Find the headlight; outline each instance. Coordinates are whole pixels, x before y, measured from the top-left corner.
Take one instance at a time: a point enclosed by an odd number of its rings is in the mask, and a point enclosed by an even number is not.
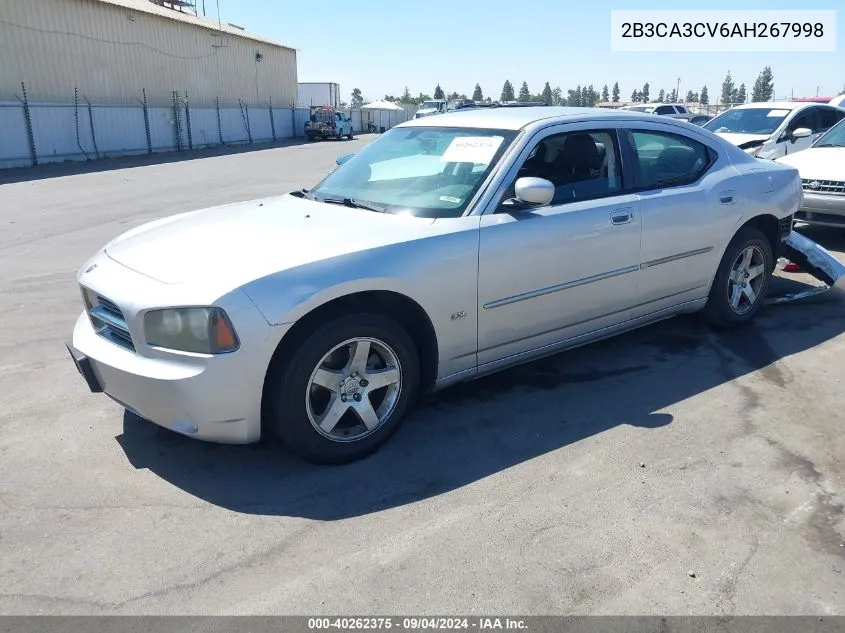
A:
[[[153,310],[146,313],[144,319],[144,328],[146,343],[152,346],[182,351],[209,354],[216,354],[236,351],[239,346],[238,337],[227,315],[222,309],[214,307],[201,307],[199,308],[180,308]]]

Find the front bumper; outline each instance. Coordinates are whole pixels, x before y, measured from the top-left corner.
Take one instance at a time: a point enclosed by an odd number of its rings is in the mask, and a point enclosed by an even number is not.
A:
[[[123,407],[142,418],[181,434],[207,441],[238,444],[255,442],[261,438],[260,405],[263,376],[254,375],[234,353],[220,356],[186,355],[182,358],[157,358],[145,357],[120,347],[96,333],[87,315],[83,312],[76,321],[72,341],[67,346],[75,365],[93,393],[103,392]]]
[[[795,220],[816,225],[845,227],[845,195],[813,193],[805,189],[803,193],[803,202],[800,209],[795,215]]]

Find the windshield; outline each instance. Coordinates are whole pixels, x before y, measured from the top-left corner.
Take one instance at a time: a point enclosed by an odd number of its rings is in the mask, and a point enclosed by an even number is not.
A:
[[[728,110],[707,123],[702,127],[714,133],[737,133],[763,135],[771,135],[779,126],[791,111],[787,109],[764,108],[748,108]]]
[[[459,217],[506,149],[516,136],[517,132],[508,130],[439,127],[397,127],[385,133],[331,173],[310,192],[318,199],[349,199],[374,205],[393,213],[407,213],[422,217]]]
[[[421,104],[420,109],[436,109],[440,107],[440,102],[432,101],[426,101]]]
[[[845,118],[820,137],[813,147],[845,147]]]

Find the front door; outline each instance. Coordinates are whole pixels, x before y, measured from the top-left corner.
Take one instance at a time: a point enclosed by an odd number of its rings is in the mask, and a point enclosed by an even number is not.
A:
[[[501,199],[513,196],[515,180],[524,177],[541,177],[556,185],[553,202],[540,208],[508,211],[505,206],[481,217],[478,296],[479,342],[478,360],[480,367],[521,355],[627,320],[635,297],[639,265],[641,220],[638,196],[625,192],[620,151],[616,130],[577,125],[559,125],[540,133],[524,151],[509,177],[511,182]]]

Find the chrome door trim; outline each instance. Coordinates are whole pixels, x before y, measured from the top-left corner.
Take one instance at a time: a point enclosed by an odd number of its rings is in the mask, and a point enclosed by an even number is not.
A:
[[[686,252],[685,252],[642,263],[639,268],[644,269],[676,261],[690,257],[707,253],[713,250],[714,247],[706,247]]]
[[[550,286],[529,291],[489,302],[483,305],[483,309],[490,309],[507,305],[535,298],[549,294],[626,274],[638,271],[640,266],[636,265],[610,271]]]

